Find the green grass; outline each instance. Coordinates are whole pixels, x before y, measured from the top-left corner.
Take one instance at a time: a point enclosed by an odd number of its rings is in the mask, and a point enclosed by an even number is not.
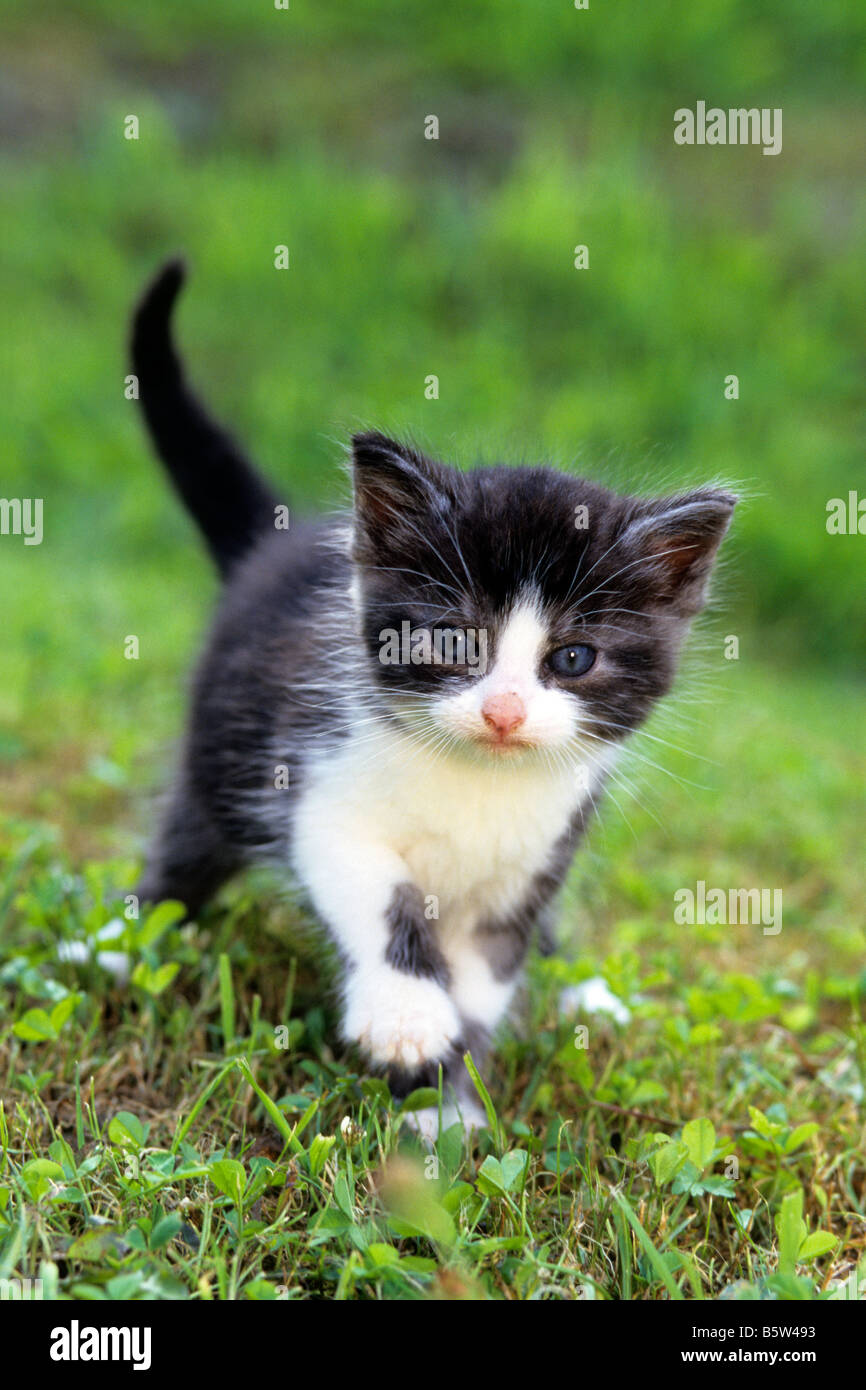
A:
[[[0,1277],[43,1277],[45,1292],[81,1298],[682,1298],[839,1296],[865,1248],[863,887],[863,537],[826,534],[826,500],[862,486],[862,250],[864,239],[861,7],[843,0],[624,7],[508,12],[491,3],[355,7],[338,18],[298,0],[287,14],[216,0],[176,10],[86,0],[74,7],[8,0],[4,15],[13,62],[0,101],[7,202],[0,284],[10,345],[0,400],[2,495],[44,498],[44,544],[0,537]],[[647,491],[718,476],[745,486],[712,620],[674,704],[639,741],[577,863],[562,902],[563,957],[533,963],[523,1012],[482,1072],[495,1120],[470,1152],[455,1130],[440,1140],[434,1169],[398,1105],[334,1041],[330,972],[284,886],[260,875],[236,884],[195,924],[180,926],[170,911],[127,927],[133,981],[122,991],[100,967],[60,962],[58,943],[94,935],[124,907],[114,897],[138,866],[182,718],[185,677],[216,590],[197,540],[158,475],[123,387],[128,308],[157,261],[182,248],[195,269],[179,322],[194,378],[301,510],[344,498],[341,444],[359,423],[408,432],[448,458],[543,458]],[[784,151],[675,149],[672,111],[697,100],[785,107]],[[674,893],[697,882],[783,890],[783,930],[674,923]],[[558,1018],[560,989],[600,970],[632,1012],[628,1025]],[[421,139],[426,113],[439,113],[441,141]],[[572,269],[574,244],[590,245],[590,270]],[[121,139],[127,113],[140,115],[141,140]],[[274,271],[273,247],[286,242],[292,270]],[[727,373],[740,375],[740,400],[724,400]],[[724,659],[726,635],[740,637],[739,661]],[[424,399],[427,374],[440,376],[439,400]],[[140,659],[123,659],[126,635],[139,637]]]
[[[8,818],[3,868],[6,954],[0,980],[16,1001],[0,1033],[4,1122],[0,1179],[0,1277],[38,1277],[71,1297],[589,1298],[813,1296],[841,1288],[860,1258],[866,1213],[862,1148],[866,1037],[860,1018],[865,990],[858,798],[866,765],[863,732],[853,735],[860,693],[838,687],[828,708],[823,683],[727,663],[708,704],[680,704],[650,732],[701,752],[701,758],[644,740],[638,751],[669,768],[670,778],[633,760],[639,803],[619,789],[596,826],[569,886],[562,914],[564,958],[533,963],[522,1026],[506,1033],[483,1077],[499,1120],[469,1153],[456,1129],[440,1140],[433,1167],[396,1104],[332,1043],[330,998],[319,986],[319,964],[297,912],[265,878],[238,884],[195,925],[179,926],[168,910],[127,928],[135,972],[124,992],[97,965],[58,964],[58,940],[93,937],[124,906],[112,898],[131,870],[125,859],[73,863],[41,819]],[[677,926],[673,893],[696,880],[782,887],[785,917],[778,936],[752,926]],[[626,1026],[557,1017],[559,988],[600,970],[634,1014]],[[136,795],[114,764],[117,787],[90,778],[71,788],[65,816],[129,827]],[[786,1198],[802,1203],[815,1254],[791,1263],[776,1233]],[[576,1046],[575,1022],[588,1026],[587,1046]]]

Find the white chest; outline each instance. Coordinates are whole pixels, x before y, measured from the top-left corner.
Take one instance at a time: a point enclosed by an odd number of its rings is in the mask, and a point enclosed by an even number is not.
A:
[[[296,814],[303,827],[326,821],[333,836],[349,837],[359,845],[386,845],[406,864],[411,879],[432,903],[446,933],[469,931],[480,918],[505,914],[520,904],[534,875],[542,870],[594,778],[595,769],[556,769],[535,761],[487,766],[460,759],[436,757],[387,729],[375,735],[360,735],[314,768]]]

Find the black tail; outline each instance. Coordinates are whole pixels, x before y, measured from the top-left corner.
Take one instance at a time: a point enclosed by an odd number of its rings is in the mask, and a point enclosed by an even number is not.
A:
[[[145,292],[134,314],[131,345],[132,369],[138,379],[140,402],[158,453],[184,503],[201,528],[221,574],[226,575],[266,527],[273,527],[276,499],[229,435],[212,421],[186,385],[182,367],[173,345],[171,333],[171,313],[187,272],[182,260],[167,261]]]

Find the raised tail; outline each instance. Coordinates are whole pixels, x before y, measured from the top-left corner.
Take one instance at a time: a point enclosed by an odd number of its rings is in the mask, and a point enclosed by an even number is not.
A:
[[[133,317],[131,344],[132,369],[138,379],[139,397],[155,447],[178,493],[202,531],[221,575],[225,576],[265,530],[273,525],[277,500],[233,440],[208,415],[186,384],[183,369],[172,342],[171,313],[187,273],[183,262],[177,258],[166,263],[144,293]]]

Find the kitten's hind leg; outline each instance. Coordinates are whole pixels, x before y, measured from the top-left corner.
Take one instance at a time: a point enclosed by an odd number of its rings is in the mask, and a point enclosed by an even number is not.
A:
[[[202,807],[197,794],[182,782],[176,789],[157,837],[148,854],[144,872],[136,890],[140,902],[156,903],[168,899],[177,899],[185,905],[188,917],[194,917],[214,895],[222,884],[241,866],[239,861]]]

